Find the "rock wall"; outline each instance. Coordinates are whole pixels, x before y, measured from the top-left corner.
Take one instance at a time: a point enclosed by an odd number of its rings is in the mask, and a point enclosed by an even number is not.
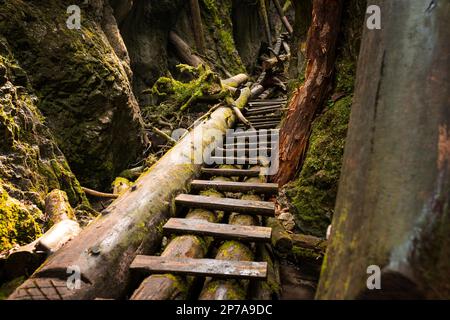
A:
[[[60,189],[66,191],[73,206],[87,202],[78,182],[70,169],[64,156],[58,147],[53,136],[44,123],[44,118],[37,107],[38,99],[31,88],[28,76],[15,59],[6,39],[0,37],[0,184],[0,252],[7,250],[16,245],[22,245],[30,242],[40,235],[43,217],[44,199],[47,193],[54,189]]]
[[[30,82],[38,97],[36,105],[45,117],[45,122],[53,133],[59,146],[67,158],[74,172],[84,185],[94,188],[105,188],[121,170],[125,168],[139,156],[144,146],[141,130],[142,126],[138,106],[129,81],[131,73],[127,64],[127,55],[118,33],[108,4],[101,1],[90,1],[86,4],[82,1],[33,1],[9,0],[0,5],[0,32],[10,44],[12,53],[29,76]],[[81,30],[70,30],[66,24],[68,6],[75,3],[81,7]]]

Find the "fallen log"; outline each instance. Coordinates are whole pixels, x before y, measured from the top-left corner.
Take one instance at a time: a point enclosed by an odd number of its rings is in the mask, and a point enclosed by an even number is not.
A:
[[[287,31],[292,35],[293,33],[293,29],[287,18],[284,13],[283,9],[280,4],[278,0],[273,0],[274,3],[281,20]]]
[[[242,84],[248,81],[249,78],[248,75],[244,74],[238,74],[236,75],[224,80],[221,80],[222,85],[227,86],[234,88],[236,88],[240,86]]]
[[[222,107],[212,113],[209,119],[196,127],[162,158],[138,179],[133,187],[118,198],[104,211],[105,215],[99,218],[83,230],[80,235],[56,253],[28,280],[17,289],[9,298],[14,299],[44,299],[51,297],[58,299],[75,299],[122,298],[130,281],[129,266],[137,254],[152,254],[158,248],[162,235],[155,231],[171,215],[170,203],[177,194],[186,190],[190,181],[200,173],[202,150],[208,147],[216,148],[219,143],[218,134],[223,134],[234,124],[235,118],[232,108]],[[81,273],[81,281],[79,290],[71,290],[66,286],[67,272],[69,266],[77,266]]]
[[[179,299],[187,299],[189,289],[193,282],[193,278],[180,276],[171,274],[165,274],[163,275],[152,275],[146,278],[139,287],[132,295],[131,300],[156,300]],[[205,257],[212,239],[207,237],[203,238],[195,235],[184,235],[175,237],[167,246],[161,255],[163,257],[194,258],[201,258]],[[219,222],[223,214],[219,211],[211,211],[197,208],[189,211],[185,219],[193,219],[204,220],[210,222]],[[206,191],[201,194],[220,198],[224,196],[221,193],[217,192]],[[165,290],[158,290],[161,286]]]
[[[249,284],[249,280],[241,280],[231,279],[227,280],[221,279],[215,279],[207,278],[199,297],[200,300],[243,300],[247,298]],[[254,260],[254,252],[250,246],[237,241],[224,241],[218,250],[215,259],[222,260],[245,261],[250,261]],[[230,217],[228,222],[232,225],[256,225],[260,224],[259,219],[254,216],[234,213]],[[262,197],[255,195],[247,195],[242,195],[241,199],[244,200],[260,201]],[[256,177],[247,179],[245,180],[251,183],[260,182],[265,181],[265,177]]]
[[[270,246],[266,244],[258,244],[256,249],[258,261],[266,261],[268,265],[268,272],[266,281],[256,281],[251,288],[251,299],[256,300],[278,300],[281,294],[281,283],[280,276],[279,263]]]
[[[272,245],[275,249],[281,253],[287,253],[291,251],[293,246],[292,239],[289,233],[285,229],[278,219],[269,217],[266,222],[267,226],[272,228]]]
[[[170,31],[169,36],[169,41],[175,50],[178,57],[182,62],[195,67],[198,67],[200,64],[207,65],[201,58],[194,54],[193,54],[191,49],[189,45],[173,31]]]

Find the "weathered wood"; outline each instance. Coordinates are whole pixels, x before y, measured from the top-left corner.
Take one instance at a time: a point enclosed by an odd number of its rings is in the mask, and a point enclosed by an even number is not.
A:
[[[281,20],[287,31],[292,35],[293,33],[293,29],[287,18],[284,13],[283,9],[280,4],[278,0],[273,0],[274,3]]]
[[[290,235],[283,226],[277,218],[267,218],[266,225],[272,229],[272,237],[271,241],[273,248],[282,253],[287,253],[292,250],[293,242],[292,244],[292,239]]]
[[[279,122],[272,122],[270,123],[258,124],[254,124],[254,127],[257,129],[269,129],[276,128],[279,124]]]
[[[357,72],[355,92],[337,200],[325,262],[317,291],[317,299],[351,299],[364,298],[387,299],[450,299],[450,192],[450,110],[449,106],[450,52],[450,1],[430,1],[430,7],[422,1],[400,1],[378,0],[369,2],[380,7],[383,15],[381,29],[375,31],[364,28]],[[368,268],[372,264],[380,267],[381,290],[368,290]]]
[[[267,262],[237,261],[233,261],[210,259],[167,258],[165,257],[138,255],[129,268],[142,272],[157,273],[169,273],[198,276],[206,276],[241,279],[267,279]]]
[[[247,74],[238,74],[234,76],[221,81],[222,85],[224,85],[235,88],[239,87],[242,84],[248,81],[249,78]]]
[[[279,262],[271,247],[267,244],[259,243],[256,248],[256,255],[259,261],[266,261],[268,264],[268,275],[266,281],[254,281],[250,291],[252,292],[251,297],[252,300],[278,300],[281,295],[282,290],[281,283],[279,266]]]
[[[137,254],[152,254],[159,246],[162,235],[157,229],[170,215],[170,204],[177,193],[183,192],[191,180],[200,173],[201,165],[194,161],[193,146],[198,146],[216,148],[219,143],[215,136],[218,132],[224,132],[232,126],[235,120],[234,114],[230,108],[223,107],[214,111],[209,118],[194,128],[192,133],[187,135],[149,170],[144,173],[135,183],[134,187],[122,195],[106,209],[107,213],[90,224],[75,238],[57,252],[28,280],[20,287],[29,289],[34,287],[34,281],[39,278],[39,282],[50,287],[53,280],[56,284],[62,278],[66,288],[67,266],[79,266],[81,273],[81,284],[79,290],[71,290],[62,288],[58,291],[63,299],[123,298],[129,279],[129,266]],[[26,298],[26,291],[19,289],[9,298],[15,299]],[[193,137],[202,137],[195,141]]]
[[[288,112],[280,133],[280,154],[279,169],[272,179],[283,185],[290,181],[298,173],[298,169],[302,164],[307,148],[312,122],[318,111],[326,100],[332,79],[335,62],[336,45],[341,23],[342,0],[331,1],[325,0],[315,0],[313,4],[313,20],[309,30],[306,50],[307,66],[304,83],[295,93],[289,104]]]
[[[240,156],[241,154],[247,156],[250,154],[255,154],[255,155],[263,153],[266,154],[270,154],[271,150],[273,149],[266,147],[252,148],[248,148],[242,147],[244,148],[229,148],[223,149],[225,148],[219,148],[215,149],[216,153],[221,153],[224,155],[231,155],[236,156],[239,152]]]
[[[201,14],[200,8],[198,0],[190,0],[190,8],[192,16],[193,31],[196,44],[196,48],[197,50],[200,54],[204,54],[205,50],[205,44]]]
[[[74,211],[69,202],[66,192],[56,189],[54,189],[46,196],[45,201],[45,212],[47,225],[50,226],[64,220],[69,219],[76,220],[75,216]]]
[[[245,141],[247,142],[242,142],[226,144],[224,146],[227,148],[259,148],[262,146],[269,146],[269,147],[277,144],[277,141],[268,141],[263,143],[257,142],[253,142]]]
[[[207,175],[214,176],[235,177],[252,177],[259,176],[261,170],[257,169],[222,169],[206,168],[202,168],[202,173]]]
[[[202,196],[185,194],[181,194],[175,198],[176,204],[185,206],[201,208],[213,210],[221,210],[231,212],[236,212],[266,216],[274,216],[275,206],[273,202],[240,200],[228,198],[218,199],[215,198]]]
[[[171,45],[173,46],[175,50],[177,55],[182,62],[192,66],[197,67],[201,64],[206,65],[206,63],[199,57],[192,53],[192,51],[189,45],[174,32],[170,30],[169,36],[169,40]]]
[[[229,157],[217,156],[213,156],[210,158],[213,163],[218,164],[230,164],[235,165],[252,164],[256,165],[260,163],[260,158],[251,158],[243,156],[241,157]]]
[[[271,107],[266,109],[250,110],[246,111],[246,115],[250,116],[251,115],[262,115],[266,114],[267,115],[277,115],[281,114],[282,111],[286,110],[285,108],[275,107]]]
[[[78,222],[69,219],[65,219],[53,225],[38,241],[36,245],[36,251],[43,251],[48,254],[52,254],[56,252],[68,242],[78,236],[81,231],[81,227],[79,226]]]
[[[201,292],[199,298],[201,300],[242,300],[247,298],[247,294],[249,283],[247,280],[231,280],[207,279]],[[251,248],[244,244],[236,241],[226,241],[219,248],[216,255],[216,259],[223,260],[249,261],[254,260],[254,254]],[[255,217],[244,214],[239,214],[233,213],[228,220],[231,225],[256,225],[260,222]],[[240,199],[251,200],[262,200],[258,195],[243,195]],[[247,182],[266,181],[261,176],[257,178],[248,178]]]
[[[270,70],[276,68],[274,67],[282,66],[285,61],[289,60],[290,56],[286,54],[284,54],[277,57],[273,57],[265,60],[264,62],[263,60],[262,66],[263,70]]]
[[[230,136],[229,134],[228,136],[237,137],[247,137],[256,136],[264,134],[266,134],[269,136],[272,134],[277,134],[279,133],[279,129],[272,129],[274,130],[269,130],[261,131],[255,130],[237,131],[232,132]]]
[[[280,99],[282,100],[277,99],[275,100],[257,101],[251,101],[248,103],[250,107],[254,107],[269,106],[278,106],[283,104],[287,102],[287,100],[285,99]]]
[[[83,187],[82,186],[82,190],[87,194],[95,197],[104,198],[115,199],[119,197],[119,195],[115,194],[100,192],[89,188]]]
[[[246,193],[249,192],[253,192],[257,194],[274,194],[278,192],[278,185],[274,183],[259,183],[237,182],[220,181],[200,180],[193,180],[190,187],[194,190],[199,190],[212,189],[224,192],[242,192]]]
[[[229,240],[249,241],[256,242],[267,242],[271,240],[271,228],[251,226],[239,226],[226,224],[212,223],[203,220],[193,219],[187,219],[171,218],[163,227],[164,232],[168,233],[185,234],[190,234],[202,236],[211,236],[211,237]]]

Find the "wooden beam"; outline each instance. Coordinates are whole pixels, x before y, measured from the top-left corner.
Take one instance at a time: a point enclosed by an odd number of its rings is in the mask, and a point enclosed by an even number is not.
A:
[[[258,279],[265,280],[267,277],[267,262],[234,261],[206,259],[172,258],[153,256],[148,256],[138,255],[132,263],[130,268],[138,271],[150,273],[168,273],[188,275],[231,278],[250,279]]]
[[[276,194],[278,191],[278,185],[273,183],[252,183],[244,182],[222,181],[200,180],[194,180],[191,184],[192,190],[202,190],[213,189],[218,191],[229,192],[253,192],[257,194]]]
[[[238,157],[229,157],[217,156],[213,156],[209,159],[214,163],[219,164],[230,164],[234,165],[247,164],[251,164],[256,165],[260,163],[259,158]]]
[[[221,152],[225,155],[230,154],[235,155],[238,153],[244,153],[247,157],[250,153],[259,154],[262,152],[270,153],[269,152],[273,150],[270,148],[265,147],[259,148],[247,148],[243,147],[245,148],[218,148],[214,150],[217,152]]]
[[[224,169],[206,168],[202,168],[201,170],[203,174],[209,175],[212,176],[235,177],[257,177],[261,174],[259,169]]]
[[[201,208],[212,210],[221,210],[229,212],[233,212],[259,215],[264,216],[274,216],[275,210],[275,205],[273,202],[242,200],[227,198],[215,198],[203,196],[184,194],[180,194],[175,199],[176,203],[183,206]]]
[[[164,225],[163,229],[165,233],[188,234],[203,236],[209,236],[229,240],[234,240],[256,242],[270,242],[271,240],[272,229],[266,227],[233,225],[227,224],[213,223],[198,219],[188,219],[172,218]]]

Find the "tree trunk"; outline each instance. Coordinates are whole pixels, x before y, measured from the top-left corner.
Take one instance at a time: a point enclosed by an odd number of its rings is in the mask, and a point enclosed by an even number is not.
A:
[[[309,30],[306,55],[308,60],[305,83],[296,91],[290,103],[288,113],[280,132],[280,162],[278,172],[272,179],[282,186],[292,179],[297,172],[303,160],[307,148],[311,124],[315,115],[326,99],[331,81],[332,73],[334,67],[336,42],[340,26],[342,6],[342,0],[313,0],[313,15],[312,24]]]
[[[129,281],[129,266],[137,254],[152,254],[160,244],[161,234],[156,231],[170,215],[170,203],[178,193],[185,191],[190,181],[199,174],[202,164],[202,151],[207,147],[213,149],[220,140],[216,135],[223,134],[234,124],[235,116],[231,108],[219,108],[211,114],[209,119],[196,127],[150,169],[138,179],[132,188],[117,199],[103,212],[103,216],[91,224],[77,237],[56,253],[28,280],[13,293],[10,299],[73,299],[122,298]],[[68,276],[67,267],[76,266],[81,270],[81,285],[79,290],[70,290],[66,283]]]
[[[364,30],[358,69],[355,93],[331,237],[317,293],[318,299],[391,298],[407,298],[450,299],[450,111],[449,107],[450,87],[450,1],[438,1],[427,10],[427,4],[419,0],[379,0],[370,2],[380,6],[382,14],[382,30]],[[368,268],[371,264],[381,267],[381,290],[367,290]]]
[[[305,51],[305,44],[307,39],[308,31],[309,27],[311,23],[312,2],[309,0],[294,0],[295,14],[294,32],[292,37],[291,46],[292,50],[291,58],[289,64],[289,77],[292,79],[298,79],[300,74],[303,76],[306,62]]]
[[[200,8],[198,0],[190,0],[190,6],[192,17],[193,31],[196,44],[196,48],[197,50],[200,54],[204,54],[205,50],[205,43],[203,29],[201,14]]]

